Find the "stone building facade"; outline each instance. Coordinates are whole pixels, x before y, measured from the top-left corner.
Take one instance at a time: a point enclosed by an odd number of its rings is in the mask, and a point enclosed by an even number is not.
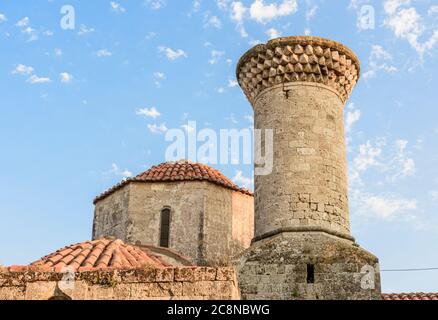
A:
[[[350,233],[348,203],[348,190],[346,168],[346,152],[344,138],[344,105],[359,78],[361,65],[352,51],[339,43],[318,37],[289,37],[275,39],[252,48],[240,60],[237,67],[237,80],[254,108],[255,128],[261,130],[274,129],[273,154],[274,163],[272,174],[255,177],[255,236],[253,245],[243,255],[239,270],[239,278],[242,298],[291,299],[295,297],[319,299],[380,299],[380,278],[377,258],[357,245]]]
[[[93,240],[105,236],[111,236],[130,243],[145,244],[168,247],[191,259],[195,265],[228,265],[233,257],[240,253],[249,246],[253,237],[254,209],[253,194],[236,186],[220,172],[208,166],[184,161],[173,163],[164,163],[156,166],[132,179],[125,181],[95,199],[95,215],[93,225]],[[160,244],[163,239],[162,213],[169,214],[170,217],[166,233],[169,239]]]

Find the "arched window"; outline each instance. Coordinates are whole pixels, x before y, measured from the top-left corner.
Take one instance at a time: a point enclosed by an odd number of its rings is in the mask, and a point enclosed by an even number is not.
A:
[[[160,236],[160,246],[168,248],[169,247],[170,229],[171,210],[168,208],[166,208],[161,211]]]

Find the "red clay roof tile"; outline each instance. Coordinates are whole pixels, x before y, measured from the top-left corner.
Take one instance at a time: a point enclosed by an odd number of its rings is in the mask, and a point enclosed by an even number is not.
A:
[[[76,271],[83,271],[111,269],[132,269],[141,268],[145,266],[151,266],[157,268],[164,268],[172,266],[169,261],[174,261],[180,265],[188,265],[189,261],[166,248],[159,248],[143,246],[138,246],[126,244],[121,240],[107,239],[101,239],[93,241],[89,241],[82,243],[72,245],[44,257],[30,265],[29,268],[39,268],[49,270],[53,269],[57,272],[61,272],[64,266],[72,267]],[[12,269],[19,270],[27,267],[16,267]],[[172,260],[166,259],[168,255]],[[159,250],[159,255],[154,251]]]
[[[95,198],[94,204],[108,196],[131,182],[162,182],[185,181],[208,181],[223,187],[249,195],[253,196],[253,193],[248,190],[239,187],[219,171],[209,166],[198,163],[193,163],[189,161],[181,161],[177,162],[168,162],[157,165],[140,174],[135,177],[126,179]]]
[[[405,300],[438,300],[438,293],[397,293],[395,294],[382,294],[382,299],[385,300],[392,300],[396,301]]]

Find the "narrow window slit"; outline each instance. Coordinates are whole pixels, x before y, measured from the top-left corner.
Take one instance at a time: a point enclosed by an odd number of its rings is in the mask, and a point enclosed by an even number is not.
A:
[[[163,247],[167,248],[169,247],[170,229],[170,215],[171,213],[170,209],[163,209],[161,212],[161,216],[160,235],[160,246]]]
[[[307,264],[307,283],[309,284],[313,284],[314,282],[314,269],[315,269],[313,264]]]

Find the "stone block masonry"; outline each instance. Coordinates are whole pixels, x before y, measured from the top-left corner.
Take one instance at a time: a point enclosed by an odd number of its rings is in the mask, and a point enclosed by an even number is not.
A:
[[[37,268],[27,267],[11,267],[0,269],[0,300],[236,300],[240,298],[237,285],[236,274],[233,268],[218,268],[196,267],[170,268],[161,269],[149,268],[129,270],[98,270],[76,273],[74,287],[65,289],[60,284],[63,278],[63,273],[49,272]]]
[[[357,246],[350,232],[343,107],[360,76],[360,63],[354,53],[342,44],[326,39],[315,37],[287,37],[270,40],[267,44],[257,45],[246,53],[239,61],[237,69],[238,82],[254,108],[255,128],[263,131],[269,129],[274,130],[273,151],[273,172],[269,175],[255,177],[255,236],[252,246],[242,256],[239,268],[240,287],[243,299],[291,299],[295,298],[314,299],[380,299],[380,278],[377,258]],[[372,270],[374,289],[363,288],[359,275],[363,267]]]

